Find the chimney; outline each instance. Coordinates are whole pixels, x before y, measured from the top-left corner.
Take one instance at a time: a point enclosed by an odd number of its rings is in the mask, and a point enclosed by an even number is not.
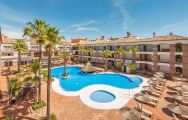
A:
[[[103,40],[104,40],[105,37],[103,36],[102,35],[100,39]]]
[[[169,35],[173,35],[172,31],[171,33],[170,31]]]
[[[153,33],[153,38],[157,37],[156,36],[156,33],[154,31]]]
[[[131,35],[131,33],[129,32],[127,32],[127,37],[130,37]]]

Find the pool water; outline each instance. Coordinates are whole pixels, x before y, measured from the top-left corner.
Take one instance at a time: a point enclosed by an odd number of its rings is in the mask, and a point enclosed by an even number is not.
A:
[[[142,81],[142,79],[136,76],[130,78],[130,77],[118,74],[112,73],[86,74],[80,71],[81,67],[77,66],[67,66],[67,70],[70,75],[70,77],[66,78],[62,78],[61,76],[64,71],[64,67],[53,68],[51,72],[52,76],[60,80],[60,85],[64,90],[69,91],[76,91],[81,90],[81,89],[90,85],[94,85],[101,84],[107,85],[119,88],[128,89],[132,89],[138,87]]]
[[[100,90],[93,92],[90,96],[90,97],[93,101],[101,103],[105,103],[112,102],[114,99],[115,101],[115,95],[114,95],[111,93],[107,91],[101,90]]]

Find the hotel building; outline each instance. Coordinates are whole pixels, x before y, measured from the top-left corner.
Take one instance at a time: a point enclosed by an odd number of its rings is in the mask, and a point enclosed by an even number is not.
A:
[[[151,38],[145,38],[143,39],[132,36],[129,32],[126,37],[118,38],[112,38],[108,39],[103,36],[100,38],[96,40],[90,41],[92,40],[83,39],[77,40],[79,39],[72,39],[72,42],[74,42],[74,44],[72,48],[73,54],[73,56],[78,56],[81,60],[85,62],[90,61],[96,64],[104,64],[105,61],[103,55],[103,51],[107,49],[111,51],[112,53],[112,57],[108,57],[107,59],[108,63],[111,67],[115,65],[117,61],[122,61],[124,60],[125,67],[132,63],[132,53],[128,51],[129,46],[135,45],[138,46],[139,52],[136,53],[136,64],[138,71],[142,70],[146,72],[154,72],[159,71],[164,72],[171,76],[175,75],[177,72],[181,72],[183,76],[188,78],[188,37],[178,36],[179,35],[174,35],[171,33],[168,35],[160,36],[156,36],[155,32]],[[115,55],[116,48],[117,49],[121,47],[126,51],[127,51],[125,58],[124,57]],[[92,54],[86,50],[81,52],[75,47],[76,43],[86,48],[92,48],[93,50]]]
[[[71,42],[65,42],[65,48],[72,52],[73,57],[79,57],[81,62],[85,62],[90,61],[96,64],[104,64],[105,60],[104,61],[103,51],[107,49],[112,52],[112,56],[107,58],[107,61],[110,66],[115,66],[118,61],[123,61],[126,69],[124,70],[126,71],[128,65],[132,63],[132,53],[128,51],[129,46],[135,45],[138,46],[139,52],[136,53],[136,65],[138,70],[142,70],[146,72],[151,72],[159,71],[167,73],[171,76],[175,75],[177,71],[182,73],[183,77],[188,77],[188,37],[179,36],[171,34],[162,36],[157,36],[153,32],[153,37],[149,38],[143,38],[143,39],[132,36],[129,32],[126,37],[118,38],[110,38],[108,39],[103,36],[95,40],[89,40],[86,38],[82,38],[72,39]],[[5,67],[10,66],[17,66],[17,62],[18,52],[13,50],[13,46],[14,40],[4,35],[0,35],[0,70]],[[21,54],[21,65],[25,65],[29,63],[33,60],[38,59],[39,55],[39,48],[37,43],[33,40],[25,40],[28,48],[27,52]],[[115,53],[116,49],[121,47],[127,52],[125,57],[121,56],[117,56]],[[47,54],[44,45],[42,48],[42,61],[44,65],[47,64]],[[87,48],[92,48],[93,52],[91,53],[86,50],[80,52],[76,46],[78,44]],[[62,46],[60,45],[56,45],[56,51],[53,52],[52,59],[53,60],[57,59],[58,52]]]

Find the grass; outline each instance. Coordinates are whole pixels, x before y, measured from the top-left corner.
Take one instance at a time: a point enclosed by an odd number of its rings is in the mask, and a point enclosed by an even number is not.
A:
[[[46,105],[45,101],[41,101],[38,103],[33,103],[32,105],[32,109],[35,110],[39,109],[45,106],[46,106]]]
[[[57,119],[56,115],[52,113],[50,116],[50,120],[57,120]],[[39,118],[39,120],[47,120],[47,118],[46,117],[43,117]]]

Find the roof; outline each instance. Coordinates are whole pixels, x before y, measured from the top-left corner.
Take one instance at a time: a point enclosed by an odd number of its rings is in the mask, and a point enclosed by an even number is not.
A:
[[[10,38],[6,37],[8,36],[2,35],[2,42],[1,40],[2,44],[13,44],[14,42],[14,40]]]
[[[113,40],[115,39],[98,39],[94,41],[80,41],[80,43],[78,44],[85,45],[92,45],[105,44],[109,44],[124,43],[131,43],[146,42],[150,42],[165,41],[173,41],[184,40],[188,40],[188,37],[186,37],[175,35],[165,35],[163,36],[158,36],[150,38],[141,38],[141,39],[134,36],[127,37],[123,37],[118,39]]]

